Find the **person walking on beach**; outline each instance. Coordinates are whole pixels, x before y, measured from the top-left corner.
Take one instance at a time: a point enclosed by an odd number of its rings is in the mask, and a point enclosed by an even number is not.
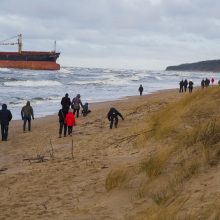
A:
[[[26,123],[28,120],[28,131],[31,131],[31,117],[34,121],[34,114],[32,106],[30,105],[30,101],[27,101],[26,105],[22,107],[21,112],[21,117],[23,121],[23,130],[25,133],[26,127]]]
[[[74,112],[73,112],[75,115],[75,112],[78,119],[79,115],[80,105],[83,109],[82,101],[81,103],[81,99],[80,96],[81,98],[80,94],[76,94],[78,95],[74,98],[73,99],[71,104],[72,106],[72,108]]]
[[[9,123],[11,121],[12,117],[11,111],[7,109],[7,105],[5,104],[2,105],[2,110],[0,110],[0,117],[1,129],[2,141],[7,141],[8,137],[8,133]]]
[[[187,90],[188,83],[187,79],[185,79],[183,84],[184,88],[185,93]]]
[[[188,86],[189,90],[189,93],[192,93],[193,88],[193,84],[194,84],[191,79],[189,82],[189,88]]]
[[[68,130],[68,135],[72,136],[72,131],[73,127],[75,124],[75,115],[73,114],[73,110],[71,109],[69,109],[68,113],[66,115],[66,123]]]
[[[63,107],[63,108],[59,110],[58,114],[59,118],[59,125],[60,123],[59,132],[59,138],[61,138],[63,129],[64,129],[64,137],[66,137],[67,127],[66,122],[66,118],[65,120],[67,112],[67,111],[65,107]]]
[[[210,80],[207,78],[206,77],[205,84],[205,86],[207,89],[210,83]]]
[[[143,84],[140,85],[138,90],[139,90],[140,95],[141,97],[144,89],[142,85]]]
[[[211,81],[213,87],[214,82],[214,78],[213,76],[211,80]]]
[[[111,107],[107,115],[108,119],[110,122],[110,128],[111,130],[113,126],[113,122],[115,124],[115,128],[117,128],[118,122],[118,117],[119,115],[122,119],[123,121],[124,119],[124,118],[120,112],[116,109],[112,107]]]
[[[179,83],[180,88],[179,89],[179,93],[183,93],[183,89],[184,83],[182,79]]]
[[[201,84],[202,90],[205,86],[205,82],[204,77],[201,82]]]
[[[71,101],[67,92],[63,98],[62,98],[61,102],[62,108],[66,109],[66,111],[68,111],[70,107],[71,103]]]

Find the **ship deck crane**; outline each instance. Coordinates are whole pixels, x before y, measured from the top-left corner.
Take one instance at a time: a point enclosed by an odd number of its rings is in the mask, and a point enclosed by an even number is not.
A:
[[[0,45],[18,45],[18,52],[21,53],[22,51],[22,34],[20,34],[16,36],[6,40],[0,41]],[[15,38],[17,38],[17,42],[8,43],[4,43],[4,42]]]

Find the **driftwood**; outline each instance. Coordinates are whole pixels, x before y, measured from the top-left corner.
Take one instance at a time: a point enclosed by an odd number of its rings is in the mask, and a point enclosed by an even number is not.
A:
[[[54,158],[54,151],[52,143],[52,140],[50,138],[50,145],[51,147],[50,156],[53,160]]]
[[[126,141],[129,142],[127,141],[132,141],[136,138],[141,135],[146,134],[154,130],[155,129],[150,129],[152,130],[149,130],[142,132],[130,135],[131,136],[127,136],[119,139],[114,140],[118,143],[114,146],[116,147],[119,147],[120,144]]]
[[[74,159],[73,150],[73,138],[72,140],[71,153],[72,159]]]
[[[35,163],[39,163],[43,162],[48,161],[47,157],[46,159],[45,156],[39,155],[36,156],[38,157],[34,157],[24,158],[23,161],[29,161],[30,163],[35,162]]]
[[[5,171],[9,169],[7,168],[0,168],[0,172],[4,172]]]

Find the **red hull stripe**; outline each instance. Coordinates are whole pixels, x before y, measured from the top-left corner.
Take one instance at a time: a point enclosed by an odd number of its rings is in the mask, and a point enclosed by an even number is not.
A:
[[[60,69],[60,65],[54,62],[40,61],[1,61],[0,59],[0,68],[12,68],[25,69],[42,70],[58,70]]]

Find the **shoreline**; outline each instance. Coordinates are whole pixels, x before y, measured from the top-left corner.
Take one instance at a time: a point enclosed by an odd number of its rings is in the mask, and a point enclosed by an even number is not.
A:
[[[104,105],[111,105],[115,103],[117,104],[117,103],[126,101],[130,99],[132,100],[136,98],[140,97],[140,95],[133,95],[131,96],[125,96],[117,99],[104,101],[100,101],[89,103],[89,108],[92,109],[96,109],[102,107]],[[178,88],[173,88],[169,89],[163,89],[152,92],[147,94],[143,94],[142,97],[149,97],[155,94],[162,93],[168,93],[173,91],[177,91],[178,93]],[[60,103],[59,105],[60,107],[58,108],[57,113],[47,115],[35,118],[35,120],[44,118],[57,116],[58,112],[61,107]],[[23,121],[20,119],[12,119],[12,121],[10,123],[14,121]],[[32,105],[33,109],[34,111],[34,107]],[[10,111],[10,108],[9,109]]]

